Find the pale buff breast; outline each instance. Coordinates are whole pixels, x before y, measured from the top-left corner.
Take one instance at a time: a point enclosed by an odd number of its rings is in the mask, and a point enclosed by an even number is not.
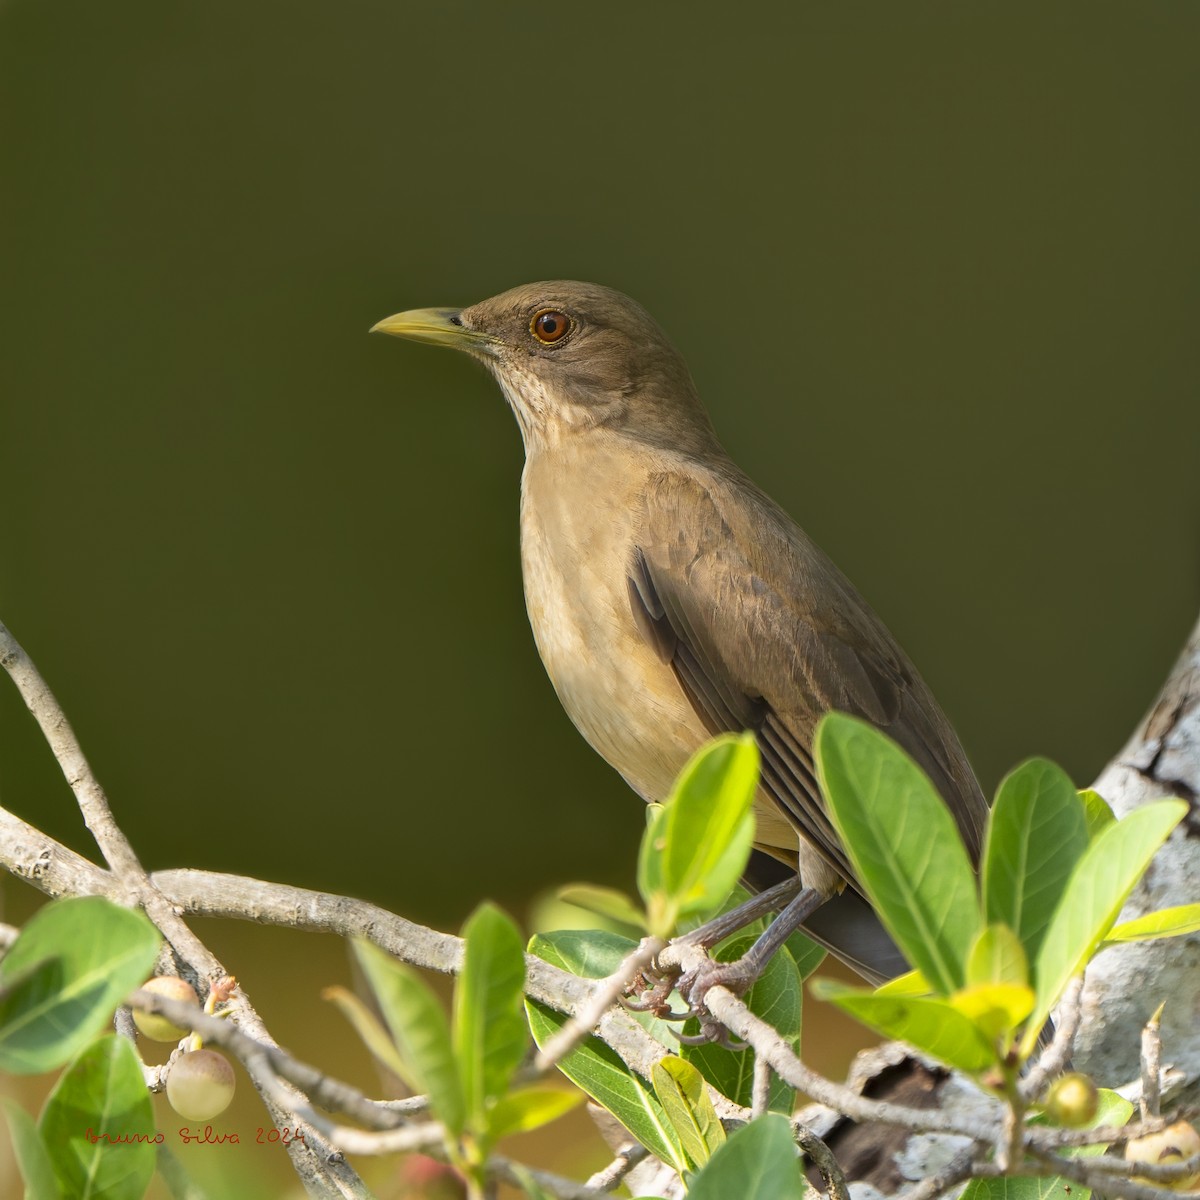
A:
[[[627,459],[617,474],[593,444],[587,457],[566,465],[558,453],[552,471],[540,455],[528,459],[522,481],[521,548],[526,606],[538,651],[563,707],[586,740],[647,801],[663,800],[687,759],[709,736],[682,692],[673,672],[644,641],[633,621],[627,583],[642,483],[646,473],[630,473]],[[768,798],[759,796],[756,844],[795,864],[797,833]],[[614,494],[612,480],[624,476],[627,486]]]

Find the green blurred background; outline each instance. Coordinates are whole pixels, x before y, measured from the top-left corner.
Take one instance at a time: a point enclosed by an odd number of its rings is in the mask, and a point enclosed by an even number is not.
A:
[[[594,278],[640,298],[681,346],[730,451],[843,566],[909,650],[958,727],[987,790],[1020,757],[1044,752],[1086,784],[1126,738],[1184,639],[1200,599],[1197,376],[1200,9],[1195,4],[763,4],[738,14],[712,6],[222,2],[91,4],[0,0],[0,613],[50,679],[147,865],[216,868],[362,896],[449,928],[486,895],[522,914],[539,889],[577,878],[629,887],[641,804],[575,734],[543,676],[524,615],[516,544],[520,438],[494,384],[462,358],[366,334],[372,322],[400,308],[473,301],[538,277]],[[0,686],[0,801],[83,852],[91,850],[68,793],[12,689]],[[7,883],[8,918],[27,910],[28,893]]]

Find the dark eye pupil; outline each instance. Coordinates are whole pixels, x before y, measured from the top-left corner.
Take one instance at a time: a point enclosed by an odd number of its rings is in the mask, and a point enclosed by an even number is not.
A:
[[[544,333],[552,335],[557,331],[557,322],[553,317],[547,316],[542,318],[542,329]]]

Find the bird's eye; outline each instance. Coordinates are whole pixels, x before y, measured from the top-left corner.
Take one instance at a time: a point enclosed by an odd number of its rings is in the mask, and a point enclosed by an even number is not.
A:
[[[544,344],[552,345],[560,341],[568,332],[571,326],[570,318],[564,313],[556,310],[541,310],[533,317],[530,327],[531,332],[536,339]]]

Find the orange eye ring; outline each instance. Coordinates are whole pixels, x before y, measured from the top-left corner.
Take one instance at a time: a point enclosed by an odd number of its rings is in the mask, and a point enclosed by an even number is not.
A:
[[[530,324],[530,332],[540,342],[545,345],[553,345],[561,341],[571,329],[572,323],[568,315],[558,310],[546,309],[537,312],[533,317]]]

